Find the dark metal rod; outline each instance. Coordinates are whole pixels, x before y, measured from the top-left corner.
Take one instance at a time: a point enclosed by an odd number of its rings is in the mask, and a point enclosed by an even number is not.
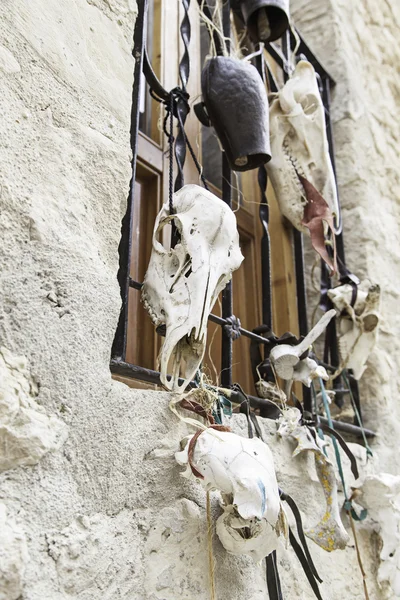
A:
[[[304,259],[303,240],[302,233],[293,227],[294,254],[295,262],[296,288],[297,294],[297,304],[299,327],[299,332],[302,337],[308,334],[307,312],[307,307],[304,270]]]
[[[245,329],[240,327],[239,330],[242,335],[259,343],[265,344],[269,344],[269,341],[265,338]],[[208,317],[208,321],[209,320],[222,326],[229,325],[228,321],[224,318],[218,316],[211,313]],[[141,290],[143,284],[136,281],[130,278],[130,286],[135,289]]]
[[[160,373],[155,371],[133,365],[117,359],[112,359],[110,364],[111,372],[123,377],[132,378],[157,385],[161,385],[160,378]],[[248,396],[252,408],[266,411],[266,414],[270,415],[268,418],[276,418],[271,415],[276,414],[276,405],[267,400],[253,396]],[[337,421],[333,420],[334,429],[353,435],[360,436],[362,431],[360,427],[347,423]],[[364,428],[364,432],[367,438],[375,437],[376,433],[371,430]],[[233,393],[230,401],[240,403],[240,396],[237,396]],[[320,417],[321,424],[329,424],[326,418]],[[190,387],[196,387],[195,382]],[[180,384],[184,380],[179,380]]]
[[[232,386],[233,341],[227,331],[223,329],[222,332],[221,355],[221,385],[228,388]],[[222,199],[231,209],[232,205],[232,188],[231,183],[232,175],[230,167],[225,153],[223,153],[222,160]],[[233,314],[232,279],[226,286],[222,293],[222,318],[226,319]],[[230,4],[229,0],[223,4],[222,13],[222,17],[223,31],[225,38],[230,38]],[[229,52],[229,42],[227,42],[227,48]]]
[[[263,230],[263,234],[261,240],[261,271],[262,293],[262,314],[263,324],[267,326],[271,331],[273,330],[272,309],[272,292],[271,269],[271,251],[269,229],[269,207],[266,193],[268,180],[266,168],[263,164],[258,171],[258,182],[260,190],[260,196],[259,217]],[[255,65],[265,86],[264,56],[262,54],[255,57]]]
[[[362,429],[359,427],[348,423],[332,420],[333,428],[336,430],[353,435],[360,436],[362,435]],[[364,428],[363,428],[365,436],[368,438],[376,437],[376,433],[374,431]],[[328,420],[324,417],[319,417],[322,424],[329,425]]]
[[[130,281],[130,272],[132,241],[132,222],[136,173],[137,151],[137,145],[139,126],[141,88],[142,82],[143,50],[146,40],[147,18],[147,0],[138,0],[138,14],[135,25],[132,55],[135,59],[134,80],[132,91],[131,125],[130,134],[130,143],[132,151],[131,172],[131,177],[127,202],[127,208],[121,224],[121,240],[118,248],[119,256],[119,267],[117,278],[119,283],[122,302],[119,319],[112,347],[112,357],[125,358],[126,353],[128,318],[128,308]]]

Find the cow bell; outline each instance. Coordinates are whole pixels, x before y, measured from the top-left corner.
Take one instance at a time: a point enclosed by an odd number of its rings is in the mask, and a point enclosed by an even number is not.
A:
[[[202,86],[203,102],[195,106],[195,111],[201,122],[205,125],[213,125],[224,150],[232,171],[245,171],[257,168],[271,160],[269,136],[269,117],[268,100],[264,84],[256,68],[247,62],[229,57],[218,56],[209,60],[205,65],[202,72]]]
[[[235,5],[239,4],[243,18],[245,22],[250,36],[253,42],[260,42],[267,43],[275,40],[282,36],[289,26],[289,0],[236,0]]]

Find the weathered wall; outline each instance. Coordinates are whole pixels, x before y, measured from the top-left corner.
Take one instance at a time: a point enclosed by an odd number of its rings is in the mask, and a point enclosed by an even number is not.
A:
[[[180,478],[172,454],[186,430],[169,411],[166,393],[138,392],[111,380],[108,362],[119,309],[117,248],[129,177],[129,124],[132,63],[130,52],[135,6],[132,0],[30,0],[2,0],[0,60],[2,109],[1,138],[0,334],[2,346],[0,409],[0,445],[2,472],[0,476],[0,600],[118,600],[209,599],[204,492]],[[295,17],[338,82],[333,111],[348,255],[353,269],[380,282],[385,291],[383,311],[385,320],[376,367],[369,368],[364,389],[370,422],[382,417],[381,455],[384,469],[394,473],[396,467],[390,456],[396,440],[398,343],[396,336],[399,279],[396,151],[396,93],[391,75],[396,63],[395,18],[387,4],[351,6],[351,2],[307,2],[305,12],[299,0],[295,4]],[[273,422],[262,425],[276,457],[279,482],[299,502],[307,525],[322,513],[322,495],[310,461],[303,457],[290,459],[293,444],[275,439]],[[264,569],[226,554],[215,539],[217,598],[259,600],[266,598]],[[353,543],[344,551],[329,555],[312,545],[312,554],[324,580],[322,589],[325,600],[346,596],[361,600],[363,593]],[[282,549],[279,554],[285,597],[312,598],[312,593],[294,556]],[[372,599],[381,597],[375,582],[377,539],[368,523],[359,534]],[[243,416],[234,425],[245,434]]]

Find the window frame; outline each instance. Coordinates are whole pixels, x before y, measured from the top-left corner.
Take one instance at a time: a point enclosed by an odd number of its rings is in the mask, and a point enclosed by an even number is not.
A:
[[[146,12],[148,0],[138,0],[138,12],[134,32],[133,55],[135,62],[131,120],[132,175],[129,192],[126,213],[122,221],[121,240],[119,247],[120,263],[118,278],[121,290],[122,307],[112,350],[110,365],[111,372],[119,377],[133,379],[143,382],[160,385],[159,372],[126,361],[128,330],[129,296],[133,290],[141,290],[141,283],[130,277],[130,261],[131,257],[136,175],[144,166],[137,156],[145,157],[147,168],[155,169],[155,173],[160,173],[166,158],[162,140],[159,146],[139,131],[139,112],[143,81],[143,51],[146,35]],[[289,236],[293,237],[293,254],[290,243],[284,244],[282,253],[284,265],[294,259],[295,288],[296,294],[292,296],[292,302],[288,314],[292,316],[296,305],[298,331],[294,322],[291,330],[304,336],[308,333],[306,291],[304,269],[303,241],[301,232],[290,226]],[[226,331],[227,319],[232,316],[232,283],[230,282],[222,294],[222,317],[211,313],[208,320],[222,327],[221,370],[221,386],[232,387],[232,350],[234,342]],[[297,49],[297,56],[304,56],[313,66],[319,78],[321,96],[325,110],[326,130],[333,169],[336,177],[331,117],[330,119],[330,93],[335,83],[297,32],[300,42]],[[284,81],[288,78],[285,57],[297,42],[288,31],[281,40],[281,50],[274,44],[269,44],[264,47],[282,74]],[[231,173],[226,159],[223,154],[223,168],[222,199],[232,207],[231,184]],[[251,406],[256,409],[260,409],[260,414],[267,417],[276,414],[276,409],[269,401],[253,396],[249,396]],[[254,343],[268,347],[268,342],[264,337],[246,329],[245,323],[240,329],[240,334]],[[272,290],[268,289],[268,283],[264,276],[261,283],[263,308],[270,300],[271,291],[276,292],[276,286],[272,286]],[[230,20],[229,1],[224,4],[223,17],[225,35],[229,34]],[[359,426],[336,422],[337,429],[358,435],[360,430]],[[303,387],[303,400],[305,410],[312,412],[311,396],[309,388]],[[338,257],[344,262],[343,235],[341,231],[336,237],[336,242]],[[274,92],[275,81],[272,69],[267,72],[270,87]],[[261,201],[260,206],[260,222],[263,218],[263,205]],[[323,365],[333,372],[336,368],[328,364]],[[269,244],[269,231],[264,231],[263,240],[267,236]],[[165,181],[160,192],[167,191]],[[267,190],[269,204],[272,190]],[[177,3],[179,12],[182,5]],[[331,327],[335,328],[334,319]],[[182,48],[181,40],[178,45]]]

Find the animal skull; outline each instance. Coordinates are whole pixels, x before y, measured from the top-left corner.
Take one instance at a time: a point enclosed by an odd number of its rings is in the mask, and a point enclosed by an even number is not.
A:
[[[326,511],[319,523],[311,529],[305,532],[314,542],[328,552],[338,549],[344,549],[348,543],[349,537],[342,523],[338,505],[336,476],[333,465],[323,452],[324,446],[329,445],[319,438],[318,434],[312,435],[308,427],[301,425],[301,415],[299,410],[293,407],[286,410],[278,421],[278,435],[285,437],[291,436],[299,443],[293,453],[293,457],[304,451],[311,451],[314,455],[316,471],[326,499]]]
[[[356,380],[360,379],[366,367],[366,363],[377,341],[378,334],[380,299],[380,288],[377,284],[369,286],[368,291],[360,289],[366,285],[363,283],[357,290],[354,305],[352,307],[353,287],[349,284],[342,285],[328,291],[328,295],[337,310],[338,316],[339,351],[345,367],[352,369]]]
[[[196,185],[186,185],[173,195],[174,216],[169,214],[169,204],[164,204],[156,219],[153,234],[151,255],[142,290],[142,300],[156,327],[165,324],[166,336],[159,355],[161,381],[166,388],[175,391],[183,391],[194,376],[202,360],[206,345],[207,318],[219,294],[230,280],[232,272],[238,269],[243,259],[240,249],[235,215],[227,204],[208,191]],[[180,240],[173,249],[165,249],[158,239],[163,227],[173,220],[180,235]],[[168,363],[172,357],[172,380],[167,379]],[[178,379],[183,361],[182,375],[184,382],[179,387]]]
[[[339,210],[335,179],[331,162],[325,128],[324,108],[321,99],[313,66],[308,62],[300,60],[295,69],[293,75],[279,92],[273,95],[270,104],[271,161],[266,165],[281,211],[298,230],[309,233],[314,247],[332,269],[333,265],[324,246],[323,236],[324,232],[323,221],[334,229],[332,214],[339,218]]]
[[[324,314],[323,316],[302,342],[293,346],[286,344],[281,344],[274,347],[271,351],[269,357],[272,365],[277,375],[283,379],[290,381],[295,380],[300,381],[309,388],[312,380],[318,377],[328,381],[328,376],[325,369],[317,364],[314,360],[307,357],[301,360],[299,359],[309,348],[325,329],[329,322],[335,315],[335,310],[333,309]]]
[[[272,454],[267,445],[258,438],[243,438],[231,432],[209,428],[196,437],[191,436],[185,440],[186,446],[184,451],[174,454],[178,464],[188,467],[182,475],[188,478],[197,477],[206,490],[218,490],[222,493],[224,514],[217,520],[217,532],[221,542],[228,551],[235,554],[250,554],[257,562],[276,548],[278,536],[285,531],[285,517],[281,505]],[[240,530],[246,529],[247,536],[243,536]]]

